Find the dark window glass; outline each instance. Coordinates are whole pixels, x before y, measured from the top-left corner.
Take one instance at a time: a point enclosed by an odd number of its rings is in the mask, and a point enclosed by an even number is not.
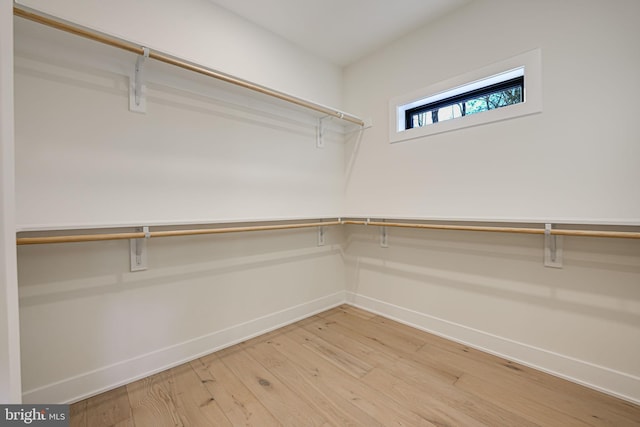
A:
[[[405,115],[406,129],[420,127],[439,122],[520,103],[524,101],[524,76],[516,78],[477,89],[413,108],[406,111]]]

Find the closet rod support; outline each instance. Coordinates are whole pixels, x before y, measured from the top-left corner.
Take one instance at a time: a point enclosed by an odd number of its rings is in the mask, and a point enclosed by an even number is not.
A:
[[[134,272],[137,271],[142,271],[147,269],[147,242],[151,235],[148,226],[137,228],[136,232],[143,232],[145,237],[130,239],[130,271]]]
[[[149,57],[150,51],[148,47],[143,47],[143,53],[137,57],[134,70],[133,77],[130,84],[130,100],[129,105],[130,111],[145,113],[146,111],[146,100],[145,93],[146,87],[144,81],[144,60]]]
[[[563,268],[562,251],[562,236],[556,235],[552,232],[553,228],[552,224],[546,222],[544,232],[544,266],[554,268]]]

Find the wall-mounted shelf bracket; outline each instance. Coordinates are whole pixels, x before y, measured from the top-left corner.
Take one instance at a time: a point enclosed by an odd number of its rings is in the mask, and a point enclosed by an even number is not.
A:
[[[563,268],[563,237],[551,234],[552,228],[552,224],[545,224],[544,256],[544,266],[554,268]]]
[[[325,227],[323,226],[319,226],[317,229],[317,246],[324,246],[325,244]]]
[[[130,111],[146,113],[146,86],[144,83],[144,60],[149,57],[149,48],[143,47],[143,55],[139,55],[136,60],[133,77],[130,81],[129,100],[129,105]]]
[[[380,229],[380,246],[383,248],[388,248],[388,231],[386,226],[381,226]]]
[[[130,257],[131,265],[130,269],[132,272],[146,270],[147,268],[147,241],[150,237],[149,227],[144,227],[136,229],[137,232],[144,232],[146,237],[135,239],[130,239]]]
[[[316,135],[316,147],[319,148],[324,148],[324,139],[326,130],[324,126],[324,120],[332,120],[334,116],[326,116],[318,119],[318,123]],[[341,118],[343,117],[338,117]]]

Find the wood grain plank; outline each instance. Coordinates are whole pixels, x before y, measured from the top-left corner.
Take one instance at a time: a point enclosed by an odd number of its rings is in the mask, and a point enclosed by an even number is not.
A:
[[[69,411],[70,421],[70,427],[87,427],[87,420],[86,413],[87,399],[78,402],[70,405]]]
[[[135,423],[133,418],[129,418],[129,419],[124,420],[112,425],[112,427],[135,427]]]
[[[365,375],[375,366],[343,349],[307,331],[306,329],[298,328],[289,332],[288,336],[296,335],[306,348],[310,349],[330,363],[341,369],[346,373],[356,378],[359,378]]]
[[[365,319],[343,311],[323,318],[334,321],[341,324],[345,327],[351,329],[357,334],[366,338],[371,342],[378,343],[377,347],[389,354],[396,354],[400,353],[409,354],[414,353],[422,347],[427,342],[414,336],[405,334],[397,334],[370,321],[370,319]]]
[[[294,329],[298,327],[296,322],[296,324],[291,324],[269,332],[267,332],[258,336],[241,342],[229,347],[218,350],[216,353],[219,357],[223,357],[230,354],[243,351],[245,348],[249,347],[258,343],[264,342],[270,339],[275,336],[285,333],[290,329]]]
[[[452,426],[478,427],[487,425],[473,418],[466,413],[448,405],[439,400],[431,393],[426,393],[422,390],[409,384],[401,379],[391,374],[384,369],[376,368],[362,379],[363,382],[378,390],[385,396],[410,409],[439,427]]]
[[[258,425],[266,427],[279,426],[280,424],[273,416],[246,386],[226,367],[217,354],[212,354],[191,362],[191,365],[201,381],[216,400],[224,413],[234,426],[247,425]]]
[[[498,384],[502,387],[507,389],[515,396],[519,396],[528,401],[539,403],[576,418],[588,424],[598,426],[608,426],[629,425],[633,420],[629,419],[628,412],[608,404],[612,397],[598,393],[597,398],[584,399],[580,394],[573,393],[572,390],[579,390],[582,386],[564,381],[563,387],[556,389],[542,384],[538,381],[533,381],[532,376],[538,376],[538,372],[530,368],[495,356],[491,363],[486,362],[490,359],[473,357],[476,350],[471,353],[457,354],[439,347],[425,346],[418,353],[431,363],[453,366],[461,372],[465,372],[483,380],[487,384]],[[640,425],[640,419],[637,419],[633,425]]]
[[[379,350],[375,344],[365,337],[335,321],[319,318],[317,321],[311,322],[304,325],[300,328],[315,335],[327,342],[333,343],[336,346],[345,350],[374,367],[383,364],[389,364],[401,357],[397,354],[390,354]]]
[[[501,386],[495,382],[488,382],[471,374],[463,374],[455,385],[457,387],[482,398],[506,410],[516,413],[520,416],[534,423],[545,425],[553,425],[555,424],[570,427],[585,427],[590,425],[580,420],[558,411],[552,407],[533,401],[521,394],[516,394],[507,388]]]
[[[186,426],[203,426],[207,425],[224,426],[231,426],[231,423],[223,413],[215,399],[208,391],[189,364],[185,364],[171,369],[172,398],[176,404],[178,410],[178,414],[182,422]]]
[[[127,390],[129,397],[134,421],[137,427],[155,426],[162,427],[183,427],[184,425],[180,419],[178,409],[173,395],[171,384],[171,375],[170,371],[164,371],[159,373],[127,385]]]
[[[335,399],[335,393],[326,394],[314,387],[310,378],[305,375],[305,370],[293,363],[271,345],[270,340],[247,349],[250,355],[290,387],[297,395],[302,397],[307,401],[328,420],[329,425],[350,426],[358,426],[363,425],[374,426],[379,424],[372,418],[367,414],[343,399]]]
[[[299,342],[294,334],[289,333],[270,340],[269,344],[273,345],[290,360],[302,368],[313,381],[313,385],[325,393],[334,393],[355,405],[385,426],[416,425],[433,426],[434,424],[396,403],[384,398],[380,398],[379,391],[350,376],[345,375],[343,371],[331,364],[321,357],[303,346],[304,342]]]
[[[420,331],[430,337],[428,343],[418,352],[424,355],[431,354],[431,363],[446,366],[459,372],[471,372],[475,375],[483,375],[486,379],[500,382],[509,381],[513,384],[513,389],[519,392],[526,392],[532,389],[543,390],[540,395],[546,394],[555,396],[554,402],[561,402],[568,399],[574,402],[582,402],[584,406],[580,409],[595,413],[588,416],[592,418],[613,419],[621,418],[620,422],[628,421],[629,414],[637,411],[638,407],[630,403],[546,373],[450,340]],[[385,323],[394,323],[387,319]],[[373,321],[379,321],[376,317]]]
[[[400,359],[390,366],[385,366],[385,371],[393,377],[400,378],[408,384],[418,389],[455,410],[460,411],[480,422],[492,426],[532,426],[537,425],[522,417],[517,413],[502,408],[480,397],[455,387],[455,383],[446,383],[436,376],[429,370],[409,361]]]
[[[122,386],[87,399],[86,404],[86,415],[87,425],[93,427],[111,426],[120,422],[125,421],[131,418],[132,414],[126,387]]]
[[[269,410],[276,419],[285,426],[321,426],[328,421],[314,410],[308,402],[298,396],[270,372],[243,350],[233,353],[228,353],[221,357],[222,361],[233,374],[241,380],[244,384]]]
[[[418,355],[418,350],[425,345],[415,345],[425,340],[415,341],[411,339],[407,341],[393,330],[385,326],[368,321],[362,321],[353,317],[345,317],[340,320],[332,320],[336,318],[332,316],[325,319],[324,330],[333,330],[347,336],[353,340],[373,349],[373,357],[377,358],[380,363],[389,364],[389,360],[395,361],[402,359],[407,363],[415,362],[423,368],[428,369],[433,376],[451,384],[458,379],[460,372],[444,365],[432,364],[424,364],[422,357]],[[402,350],[393,347],[393,344],[398,342],[407,343]],[[348,350],[353,346],[346,346]]]

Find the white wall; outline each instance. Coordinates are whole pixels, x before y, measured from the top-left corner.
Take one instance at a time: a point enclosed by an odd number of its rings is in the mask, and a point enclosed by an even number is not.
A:
[[[614,222],[640,224],[640,144],[640,130],[632,100],[640,97],[640,84],[635,77],[640,61],[636,42],[640,37],[636,19],[640,14],[638,1],[548,1],[526,2],[479,0],[345,69],[345,109],[363,117],[373,117],[374,125],[358,144],[352,143],[346,156],[352,159],[346,186],[347,215],[392,217],[565,220]],[[347,259],[350,300],[361,306],[458,340],[640,402],[640,242],[608,239],[565,238],[565,266],[560,270],[542,267],[542,237],[507,235],[390,230],[389,249],[380,249],[376,229],[349,229]],[[390,98],[535,48],[542,48],[543,113],[395,144],[388,143],[387,105]],[[596,102],[607,106],[603,114],[593,107]]]
[[[190,73],[146,61],[147,114],[128,111],[128,79],[136,56],[16,18],[15,78],[16,152],[16,227],[21,230],[130,225],[334,217],[342,211],[343,131],[332,123],[322,149],[315,148],[317,116]],[[318,247],[316,229],[217,236],[152,240],[148,242],[149,270],[135,273],[129,272],[129,241],[20,247],[18,253],[24,401],[29,402],[69,402],[139,378],[344,302],[345,278],[341,252],[342,230],[329,229],[326,244]],[[141,3],[120,2],[121,10],[99,2],[85,8],[86,2],[57,3],[61,15],[211,66],[275,88],[328,103],[339,101],[341,72],[281,40],[213,7],[209,2],[196,0],[188,2],[155,2],[146,16]],[[220,44],[222,35],[233,42],[233,49]]]
[[[640,130],[632,100],[640,96],[640,86],[635,71],[640,65],[640,53],[635,42],[640,36],[636,18],[640,12],[640,3],[631,0],[601,1],[537,1],[479,0],[346,68],[345,74],[345,109],[362,117],[372,117],[376,127],[365,133],[349,176],[346,191],[346,215],[403,216],[433,218],[453,218],[609,221],[640,223],[640,201],[635,183],[640,182],[640,146],[637,142]],[[388,143],[388,100],[536,48],[541,48],[542,57],[543,113],[535,115],[393,144]]]
[[[0,1],[0,94],[0,167],[0,403],[21,403],[20,357],[18,311],[18,295],[16,269],[14,183],[14,130],[13,121],[14,117],[13,106],[13,40],[12,1]]]
[[[343,141],[340,133],[328,132],[324,149],[316,148],[316,117],[308,112],[284,107],[186,71],[173,69],[151,60],[144,64],[147,87],[147,114],[131,113],[128,108],[128,75],[133,69],[136,56],[35,24],[16,19],[16,125],[17,221],[19,230],[121,224],[131,225],[338,216],[342,208]]]

